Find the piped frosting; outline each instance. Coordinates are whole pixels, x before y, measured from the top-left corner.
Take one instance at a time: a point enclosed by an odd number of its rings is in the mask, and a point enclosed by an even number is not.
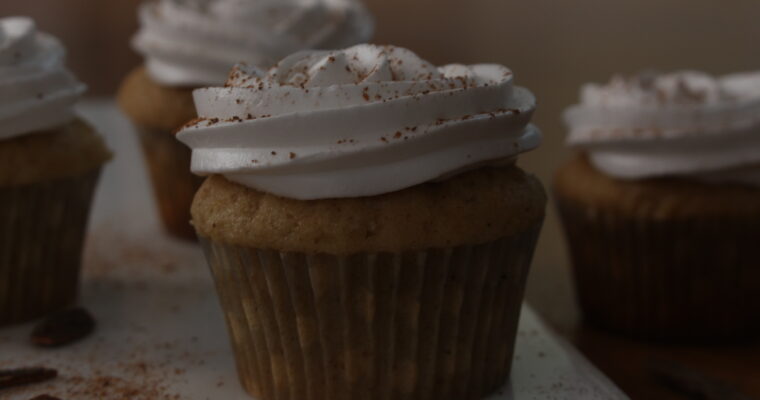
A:
[[[193,149],[192,171],[201,175],[222,174],[231,180],[253,188],[286,197],[306,200],[324,198],[370,196],[394,191],[487,164],[513,162],[518,154],[538,146],[542,136],[529,122],[535,107],[535,98],[528,90],[514,86],[512,72],[504,66],[487,64],[467,66],[458,64],[436,67],[406,49],[390,46],[360,45],[339,51],[306,51],[289,56],[268,71],[241,65],[233,70],[225,87],[198,89],[193,93],[199,118],[180,131],[177,138]]]
[[[25,17],[0,18],[0,139],[6,139],[55,127],[62,125],[74,119],[73,105],[86,90],[86,86],[77,80],[64,66],[65,50],[59,41],[51,35],[38,31],[33,20]]]
[[[353,0],[160,0],[142,5],[139,12],[141,28],[133,40],[133,47],[145,56],[148,73],[156,82],[171,86],[192,86],[215,85],[223,83],[230,68],[239,62],[268,67],[289,54],[300,50],[326,48],[340,48],[368,40],[372,36],[374,26],[372,17],[360,2]]]
[[[568,144],[587,151],[593,164],[608,175],[623,179],[637,179],[662,176],[683,176],[715,182],[727,181],[760,184],[760,180],[746,178],[755,175],[745,170],[760,168],[760,73],[735,74],[717,78],[700,72],[683,71],[669,74],[645,73],[629,78],[615,77],[606,85],[588,84],[581,90],[581,104],[571,107],[564,116],[570,128]],[[735,173],[741,169],[741,178]]]

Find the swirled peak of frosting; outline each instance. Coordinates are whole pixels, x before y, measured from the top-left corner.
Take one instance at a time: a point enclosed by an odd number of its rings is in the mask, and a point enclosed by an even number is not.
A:
[[[512,162],[519,153],[533,149],[540,143],[541,135],[529,122],[535,107],[535,99],[528,90],[513,86],[513,73],[503,66],[486,64],[467,66],[458,64],[436,67],[406,49],[389,46],[359,45],[344,50],[300,52],[288,57],[267,71],[241,65],[234,68],[225,87],[198,89],[194,93],[199,119],[181,129],[177,138],[193,149],[192,170],[200,175],[222,174],[232,181],[281,196],[305,200],[310,199],[368,196],[391,192],[487,164]]]
[[[591,84],[584,86],[581,92],[581,102],[566,111],[565,119],[570,128],[568,144],[587,150],[592,162],[601,170],[614,177],[634,179],[676,175],[708,180],[712,182],[729,181],[760,184],[760,179],[746,179],[760,174],[748,173],[747,169],[760,169],[760,73],[746,73],[715,77],[700,72],[682,71],[666,74],[649,72],[628,78],[616,76],[606,85]]]
[[[0,140],[47,129],[65,124],[74,118],[72,106],[85,90],[85,86],[76,79],[64,66],[65,50],[56,38],[38,31],[31,19],[23,17],[0,18]]]
[[[288,55],[301,50],[326,48],[339,48],[363,42],[370,38],[374,29],[373,18],[359,0],[159,0],[142,5],[139,12],[141,28],[133,40],[133,47],[144,55],[150,76],[159,83],[172,86],[197,86],[221,84],[232,66],[239,62],[268,67]]]

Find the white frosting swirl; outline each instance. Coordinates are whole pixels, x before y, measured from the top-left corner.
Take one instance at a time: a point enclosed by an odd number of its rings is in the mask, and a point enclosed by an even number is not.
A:
[[[289,54],[306,49],[339,48],[370,40],[374,26],[372,17],[362,4],[355,0],[161,0],[144,4],[139,11],[141,28],[133,40],[133,47],[145,56],[147,69],[151,77],[159,83],[172,86],[198,86],[222,84],[232,66],[239,62],[268,67]]]
[[[178,138],[193,149],[192,170],[199,174],[223,174],[229,179],[250,187],[289,198],[308,199],[370,196],[394,191],[447,176],[488,163],[513,162],[516,155],[539,146],[541,135],[529,122],[536,100],[528,90],[513,86],[513,73],[500,65],[450,65],[438,68],[424,61],[408,50],[390,46],[359,45],[345,50],[328,52],[303,52],[292,55],[267,72],[241,66],[234,68],[226,87],[201,89],[194,92],[196,106],[200,119],[179,131]]]
[[[62,125],[74,119],[73,105],[85,90],[85,86],[76,79],[64,66],[65,50],[56,38],[44,33],[38,32],[33,21],[24,17],[0,18],[0,139],[5,139]]]
[[[564,115],[570,128],[568,144],[587,150],[593,164],[608,175],[624,179],[635,179],[663,176],[683,176],[711,182],[736,182],[760,185],[760,73],[735,74],[717,78],[698,72],[684,71],[668,74],[645,73],[628,79],[616,77],[607,85],[586,84],[581,93],[581,104],[571,107]]]

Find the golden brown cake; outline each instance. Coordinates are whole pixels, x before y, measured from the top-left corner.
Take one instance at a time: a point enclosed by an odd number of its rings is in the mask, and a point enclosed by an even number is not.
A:
[[[559,169],[555,177],[555,193],[564,199],[608,210],[626,218],[636,218],[646,214],[648,219],[668,221],[702,217],[734,217],[738,218],[760,216],[760,189],[750,186],[732,183],[718,184],[701,183],[670,177],[642,180],[623,180],[615,179],[601,172],[590,164],[586,156],[579,155]]]
[[[120,88],[117,97],[119,106],[130,118],[137,129],[163,224],[168,232],[177,237],[191,240],[195,240],[195,232],[189,223],[190,218],[189,210],[193,195],[203,181],[189,172],[191,152],[174,138],[174,132],[196,116],[192,98],[192,88],[184,87],[170,87],[157,83],[150,78],[145,68],[141,66],[132,71],[125,79]]]
[[[133,121],[136,125],[157,131],[163,131],[167,133],[172,133],[186,123],[196,117],[192,96],[193,87],[172,87],[159,84],[150,78],[145,67],[141,66],[131,71],[124,79],[117,93],[117,100],[120,107]]]
[[[234,245],[309,253],[348,254],[362,252],[392,252],[407,250],[448,247],[457,244],[473,244],[484,243],[522,232],[534,226],[543,219],[546,200],[542,186],[535,178],[514,167],[502,168],[482,168],[439,183],[428,183],[403,190],[370,198],[346,198],[317,200],[305,202],[264,193],[227,181],[223,176],[211,176],[197,193],[192,212],[194,226],[202,236]]]
[[[512,73],[506,67],[491,65],[433,67],[408,50],[389,46],[362,45],[339,51],[298,53],[267,72],[244,66],[235,67],[225,87],[203,89],[194,94],[201,119],[185,126],[176,136],[193,148],[193,171],[209,176],[194,198],[191,215],[210,266],[225,313],[241,380],[248,392],[259,399],[407,399],[476,400],[507,384],[521,304],[532,253],[544,216],[546,197],[540,182],[513,165],[517,155],[538,146],[541,134],[529,123],[536,101],[526,89],[512,86]]]
[[[101,137],[84,120],[78,119],[61,127],[4,140],[0,140],[0,187],[27,185],[45,181],[68,178],[83,175],[99,168],[113,156],[105,145]]]

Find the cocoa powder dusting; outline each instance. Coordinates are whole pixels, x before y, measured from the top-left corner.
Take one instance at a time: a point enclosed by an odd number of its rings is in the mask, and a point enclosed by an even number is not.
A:
[[[68,377],[64,380],[65,388],[60,391],[54,392],[56,396],[67,399],[86,400],[114,400],[118,399],[143,400],[179,400],[182,396],[170,392],[163,375],[159,373],[154,374],[151,368],[145,367],[141,371],[132,366],[129,370],[129,377],[121,377],[97,370],[92,376],[83,376],[77,375]]]
[[[0,399],[5,399],[7,394],[17,400],[178,400],[186,398],[180,388],[189,383],[190,371],[201,370],[206,363],[206,353],[196,351],[200,338],[179,335],[168,338],[150,338],[145,335],[153,330],[149,322],[132,321],[122,326],[121,315],[104,313],[93,305],[93,309],[103,320],[103,332],[97,332],[75,350],[65,349],[45,352],[39,360],[20,357],[13,359],[0,358],[0,366],[6,370],[0,372]],[[202,289],[194,279],[163,287],[157,277],[166,275],[189,276],[185,268],[195,257],[181,248],[154,244],[153,240],[137,241],[115,228],[101,227],[89,236],[83,262],[87,267],[86,283],[90,294],[96,298],[106,294],[121,299],[127,291],[131,293],[133,298],[138,298],[145,294],[148,298],[160,291],[171,290],[183,297]],[[157,312],[170,318],[169,311],[182,311],[186,304],[181,301],[155,302]],[[46,368],[17,369],[22,362]],[[119,326],[119,331],[106,331],[108,325],[112,328]],[[170,278],[164,282],[175,282]]]
[[[173,133],[175,135],[184,129],[191,127],[200,123],[206,120],[205,118],[194,118],[175,130]]]

